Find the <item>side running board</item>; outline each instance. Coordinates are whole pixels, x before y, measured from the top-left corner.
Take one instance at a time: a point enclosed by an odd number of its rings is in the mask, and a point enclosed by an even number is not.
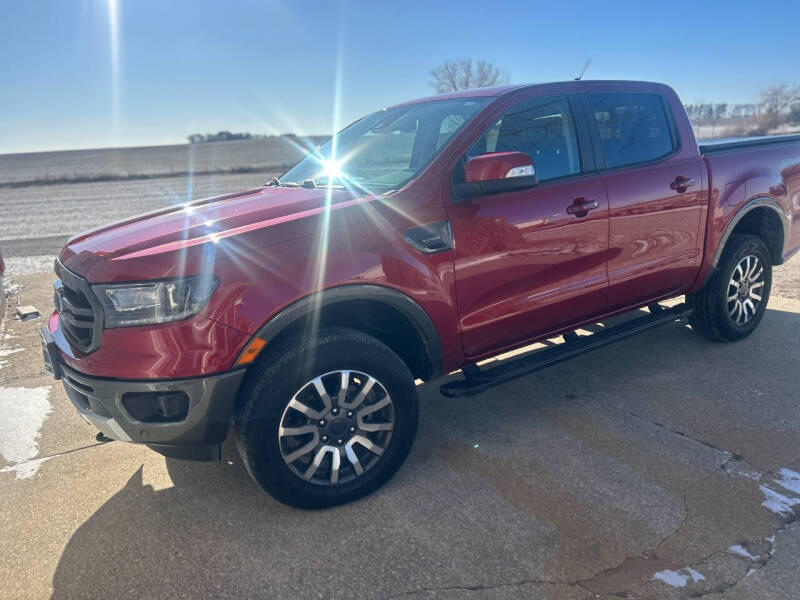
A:
[[[573,331],[564,334],[564,343],[532,352],[517,358],[506,359],[495,366],[483,369],[474,364],[463,368],[464,379],[445,383],[440,386],[440,393],[447,397],[465,397],[475,395],[495,386],[529,374],[544,368],[591,351],[673,321],[685,316],[691,311],[684,303],[671,307],[664,307],[658,304],[650,305],[648,314],[586,336],[579,336]]]

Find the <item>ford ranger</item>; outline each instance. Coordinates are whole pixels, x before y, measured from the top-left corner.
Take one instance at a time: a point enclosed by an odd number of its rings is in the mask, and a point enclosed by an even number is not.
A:
[[[395,473],[408,454],[418,427],[416,380],[431,381],[460,370],[439,388],[448,396],[469,395],[654,326],[685,316],[700,335],[728,343],[750,335],[762,320],[769,299],[772,267],[786,261],[800,246],[800,135],[698,146],[679,97],[664,84],[619,81],[578,81],[472,90],[400,104],[359,119],[278,178],[258,189],[169,207],[72,237],[56,260],[55,311],[41,332],[46,368],[61,380],[75,409],[105,438],[144,444],[172,458],[216,459],[230,428],[248,471],[260,486],[282,502],[301,507],[325,507],[353,500],[375,490]],[[480,361],[561,334],[564,342],[486,365]],[[575,333],[582,326],[635,310],[637,317],[591,335]],[[685,295],[685,303],[664,306],[660,301]]]

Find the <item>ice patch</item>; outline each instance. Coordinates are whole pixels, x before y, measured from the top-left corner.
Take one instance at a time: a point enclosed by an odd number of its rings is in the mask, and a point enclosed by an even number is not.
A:
[[[14,257],[9,257],[6,261],[6,275],[11,277],[18,276],[22,276],[39,273],[52,273],[55,257],[52,255],[36,255],[38,256]]]
[[[16,348],[12,349],[6,348],[0,348],[0,368],[8,364],[8,361],[3,359],[8,356],[22,351],[22,348]]]
[[[5,282],[5,296],[9,297],[17,295],[22,288],[20,284],[9,280]]]
[[[759,488],[765,496],[765,500],[761,504],[771,511],[785,517],[791,516],[794,512],[793,506],[800,504],[800,499],[782,494],[773,490],[765,485],[760,485]]]
[[[686,567],[677,571],[669,570],[660,571],[654,574],[652,579],[661,581],[673,587],[685,587],[690,577],[695,583],[706,579],[703,575],[690,567]],[[686,574],[682,574],[683,570]]]
[[[689,577],[678,572],[670,570],[664,570],[658,572],[653,575],[653,580],[660,580],[669,585],[675,587],[685,587]]]
[[[11,467],[6,467],[1,470],[5,472],[13,470],[17,473],[17,478],[31,477],[37,470],[42,461],[36,462],[32,461],[38,453],[38,441],[41,428],[52,407],[48,398],[51,386],[45,386],[34,388],[8,388],[0,387],[0,455],[5,461],[16,464]],[[28,463],[28,467],[21,464]]]
[[[689,573],[695,583],[700,581],[705,580],[705,578],[702,574],[695,570],[690,567],[686,567],[684,570]]]
[[[20,463],[0,468],[0,473],[5,472],[16,472],[16,479],[28,479],[32,477],[37,473],[40,465],[53,457],[42,457],[44,458],[34,459]]]
[[[736,545],[729,547],[728,552],[744,557],[752,561],[757,561],[759,557],[752,554],[746,549],[741,545]]]
[[[800,495],[800,473],[799,473],[787,468],[781,468],[779,472],[782,478],[773,481],[785,489]]]
[[[758,481],[762,477],[762,473],[757,472],[748,470],[744,468],[733,470],[728,470],[726,466],[726,471],[730,474]]]

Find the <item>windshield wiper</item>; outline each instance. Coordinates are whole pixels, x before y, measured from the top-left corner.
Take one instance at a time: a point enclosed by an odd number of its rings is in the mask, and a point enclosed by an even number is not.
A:
[[[269,186],[290,187],[300,187],[298,183],[292,182],[284,182],[280,181],[276,176],[270,182],[265,185]]]
[[[344,185],[338,184],[334,184],[330,183],[330,178],[328,184],[318,184],[314,178],[305,179],[301,187],[312,189],[321,188],[325,188],[344,189]]]

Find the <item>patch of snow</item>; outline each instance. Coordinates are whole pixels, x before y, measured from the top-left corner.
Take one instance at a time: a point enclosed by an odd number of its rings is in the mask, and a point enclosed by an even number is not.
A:
[[[21,284],[8,280],[5,283],[4,292],[7,297],[11,297],[17,295],[22,288]]]
[[[738,477],[747,477],[747,479],[752,479],[753,481],[757,481],[761,478],[762,474],[755,471],[751,471],[747,469],[734,469],[728,470],[726,467],[725,471],[731,475],[735,475]]]
[[[785,517],[791,516],[794,512],[793,506],[800,504],[800,499],[792,496],[788,496],[775,491],[765,485],[760,485],[759,488],[765,496],[765,500],[760,504],[771,511]]]
[[[782,478],[774,481],[780,486],[789,491],[800,494],[800,473],[787,468],[781,468],[779,472]]]
[[[0,369],[8,363],[8,361],[3,359],[8,356],[22,351],[22,348],[4,348],[0,347]]]
[[[41,463],[32,462],[38,453],[38,441],[42,425],[52,409],[48,398],[51,386],[44,386],[35,388],[10,388],[0,387],[0,455],[6,462],[15,463],[14,467],[6,467],[1,471],[15,470],[18,478],[31,477],[36,471]],[[22,463],[29,463],[23,467]]]
[[[661,581],[673,587],[685,587],[689,577],[678,572],[670,570],[663,570],[654,574],[652,579]]]
[[[705,578],[702,574],[695,570],[690,567],[685,567],[685,571],[689,573],[695,583],[701,581],[705,580]]]
[[[6,275],[13,277],[16,276],[22,276],[39,273],[46,273],[53,272],[55,256],[51,255],[36,255],[38,256],[14,257],[9,257],[6,261]]]
[[[705,578],[702,574],[690,567],[685,567],[677,571],[669,570],[660,571],[654,574],[652,579],[661,581],[673,587],[685,587],[690,577],[694,583],[705,580]]]
[[[34,459],[20,463],[0,468],[0,473],[5,472],[16,472],[16,479],[28,479],[34,476],[38,471],[41,465],[41,464],[53,457],[42,457],[44,458]]]
[[[744,557],[752,561],[757,561],[759,557],[752,554],[745,548],[741,545],[736,545],[729,547],[728,552]]]

